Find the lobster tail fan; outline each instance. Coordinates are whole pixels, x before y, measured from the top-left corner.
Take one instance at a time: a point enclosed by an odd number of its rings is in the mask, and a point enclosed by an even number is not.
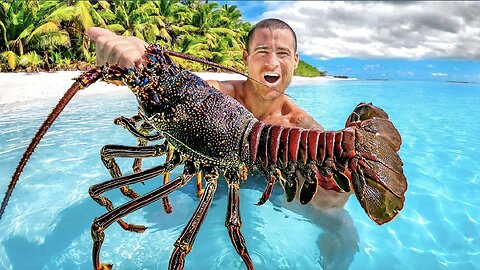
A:
[[[23,170],[29,159],[41,140],[53,123],[77,92],[81,89],[98,80],[103,74],[96,69],[91,70],[91,72],[87,72],[84,77],[78,79],[67,91],[43,123],[35,135],[25,151],[13,175],[6,192],[0,208],[0,219],[1,219],[5,210],[9,200]]]
[[[360,168],[357,172],[352,174],[352,181],[354,188],[355,194],[360,203],[360,204],[370,218],[376,223],[380,225],[390,221],[394,218],[403,207],[404,203],[404,197],[398,197],[387,189],[386,189],[379,183],[365,175]]]
[[[356,108],[347,121],[347,126],[355,126],[355,147],[357,154],[350,162],[350,166],[352,170],[352,186],[357,198],[369,217],[378,224],[382,224],[393,219],[403,207],[404,203],[407,184],[406,178],[403,172],[403,164],[397,152],[400,148],[401,142],[400,134],[388,118],[388,115],[382,110],[370,104],[361,103]]]
[[[386,112],[370,103],[360,103],[349,116],[346,122],[345,127],[354,126],[358,126],[367,131],[383,138],[389,143],[395,151],[399,151],[402,141],[401,136],[397,129],[393,125],[388,116]],[[370,121],[374,121],[373,125]]]
[[[363,121],[368,119],[379,118],[388,119],[388,114],[382,109],[373,105],[372,103],[363,103],[363,102],[358,104],[354,110],[347,119],[345,126],[346,127],[350,126],[351,123],[356,122]]]

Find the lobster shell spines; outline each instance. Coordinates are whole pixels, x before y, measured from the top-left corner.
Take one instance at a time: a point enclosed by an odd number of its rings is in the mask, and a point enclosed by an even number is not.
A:
[[[174,147],[191,158],[197,160],[201,160],[213,165],[231,166],[241,163],[243,136],[254,116],[234,99],[219,92],[196,75],[175,64],[170,58],[166,49],[157,45],[152,45],[147,48],[146,57],[146,68],[136,67],[129,69],[126,75],[126,82],[136,96],[142,113],[148,122],[152,124],[156,130],[161,131]]]

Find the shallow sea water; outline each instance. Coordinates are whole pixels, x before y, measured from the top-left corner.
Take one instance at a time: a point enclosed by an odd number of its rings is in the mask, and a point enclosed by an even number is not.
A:
[[[256,269],[480,269],[480,141],[477,136],[480,129],[480,85],[430,82],[360,81],[329,81],[319,83],[294,85],[288,91],[295,101],[328,130],[337,130],[343,127],[346,118],[359,102],[372,102],[386,111],[402,135],[403,143],[400,152],[408,182],[405,207],[393,221],[381,226],[376,225],[366,215],[353,195],[342,212],[323,215],[311,207],[284,201],[281,188],[276,185],[271,199],[262,206],[255,206],[266,182],[259,176],[250,177],[240,188],[242,230]],[[136,102],[130,93],[120,90],[118,94],[106,93],[77,96],[54,124],[32,156],[15,190],[0,224],[0,269],[92,269],[90,227],[94,218],[106,212],[88,196],[88,187],[111,178],[99,159],[99,149],[106,144],[134,145],[136,141],[127,131],[113,124],[113,119],[121,115],[130,116],[136,112]],[[169,215],[165,214],[160,202],[152,204],[126,217],[127,222],[146,225],[150,228],[143,234],[126,233],[115,224],[108,228],[101,255],[102,263],[114,263],[114,269],[167,269],[169,258],[175,241],[197,205],[196,187],[193,181],[169,196],[174,212]],[[41,123],[56,103],[56,98],[0,105],[0,189],[3,193],[24,150]],[[186,269],[246,269],[232,246],[224,225],[227,203],[225,182],[220,181],[212,206],[187,258]],[[152,190],[160,185],[162,178],[157,178],[132,186],[140,194]],[[105,193],[117,205],[127,201],[118,190]],[[163,163],[164,158],[144,159],[144,169]],[[131,159],[120,159],[119,164],[125,174],[131,171]],[[178,175],[182,168],[176,168],[173,174]]]

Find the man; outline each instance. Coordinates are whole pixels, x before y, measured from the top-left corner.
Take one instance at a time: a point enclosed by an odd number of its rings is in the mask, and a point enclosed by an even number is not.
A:
[[[256,118],[269,124],[276,124],[291,127],[314,128],[324,130],[313,118],[290,100],[284,93],[292,80],[294,69],[298,66],[299,56],[297,50],[297,41],[295,32],[289,25],[279,19],[267,19],[259,22],[253,27],[249,33],[243,59],[248,69],[248,75],[254,79],[227,81],[207,81],[210,85],[220,91],[233,97],[254,114]],[[142,64],[142,59],[147,43],[137,38],[119,36],[105,29],[93,27],[87,30],[87,35],[96,42],[97,60],[97,66],[106,63],[129,67]],[[343,207],[348,199],[350,193],[339,193],[318,187],[316,195],[311,203],[323,210]],[[265,86],[256,82],[261,81]]]

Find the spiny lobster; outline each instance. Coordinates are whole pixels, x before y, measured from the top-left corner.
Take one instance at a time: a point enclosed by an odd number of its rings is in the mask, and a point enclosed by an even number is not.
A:
[[[117,222],[126,230],[143,232],[146,227],[126,223],[120,218],[166,196],[170,193],[184,185],[198,172],[203,172],[206,185],[198,206],[192,217],[176,242],[170,260],[169,269],[183,269],[186,254],[190,251],[200,226],[212,202],[220,172],[224,175],[228,185],[228,206],[225,224],[232,242],[248,269],[254,269],[240,229],[239,194],[240,181],[246,179],[245,168],[250,171],[260,170],[268,182],[258,204],[264,203],[269,197],[276,181],[283,186],[288,202],[298,195],[300,202],[305,204],[311,201],[319,187],[340,192],[354,192],[361,205],[372,220],[378,224],[382,224],[393,219],[403,207],[407,183],[403,173],[402,162],[397,153],[401,144],[400,135],[383,110],[370,104],[360,103],[348,118],[344,129],[336,132],[284,127],[266,124],[258,120],[233,98],[217,91],[194,74],[173,63],[169,55],[176,54],[156,45],[150,45],[146,51],[146,63],[143,67],[123,68],[113,65],[94,68],[80,75],[42,125],[25,152],[13,176],[0,209],[0,218],[24,167],[33,151],[56,118],[78,90],[86,87],[100,79],[112,83],[123,81],[136,96],[139,106],[139,117],[134,121],[118,119],[129,131],[140,139],[153,140],[164,137],[164,143],[156,145],[123,146],[115,145],[105,146],[102,152],[102,159],[111,172],[113,179],[90,187],[89,192],[93,199],[107,208],[108,212],[94,220],[91,230],[93,242],[92,259],[94,269],[110,269],[113,265],[100,263],[100,251],[104,238],[104,232],[112,223]],[[130,194],[131,201],[115,208],[102,194],[110,189],[121,188],[167,173],[180,164],[184,164],[183,173],[171,181],[144,195]],[[167,154],[170,144],[174,146],[173,154],[164,164],[125,176],[116,173],[114,157],[133,157],[137,159]],[[137,127],[134,122],[141,122],[147,125],[147,130],[157,130],[157,134],[151,135]],[[297,180],[297,171],[306,179],[300,188]]]

